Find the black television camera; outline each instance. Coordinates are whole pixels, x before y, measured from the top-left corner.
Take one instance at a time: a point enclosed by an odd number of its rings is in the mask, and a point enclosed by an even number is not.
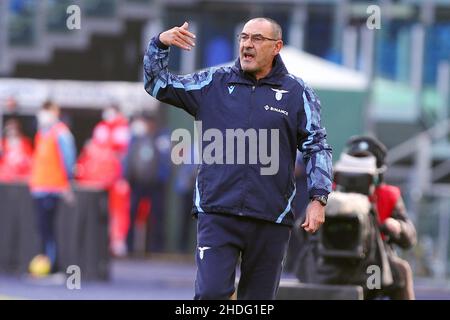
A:
[[[373,226],[373,212],[369,197],[373,191],[374,179],[376,172],[375,158],[371,157],[365,158],[356,158],[346,154],[342,154],[340,159],[335,168],[334,182],[335,184],[335,191],[330,194],[328,204],[326,208],[326,217],[325,222],[319,234],[319,255],[326,258],[345,258],[362,259],[366,258],[370,249],[370,237]]]
[[[312,282],[324,284],[353,285],[361,285],[365,290],[368,276],[367,269],[369,265],[380,265],[380,234],[375,210],[369,198],[373,191],[375,181],[377,174],[376,161],[374,157],[357,158],[343,153],[336,165],[334,178],[335,190],[329,196],[327,207],[325,212],[326,216],[324,224],[318,233],[317,240],[316,273]]]
[[[338,258],[361,259],[367,257],[370,249],[370,238],[372,225],[371,220],[371,207],[367,197],[359,194],[353,193],[333,192],[329,198],[328,205],[326,211],[326,221],[319,232],[318,252],[321,257],[328,258]]]

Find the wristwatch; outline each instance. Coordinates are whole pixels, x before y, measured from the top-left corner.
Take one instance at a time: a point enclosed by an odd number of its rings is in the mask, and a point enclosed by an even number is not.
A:
[[[327,205],[327,201],[328,197],[324,195],[320,195],[322,196],[313,196],[311,199],[311,201],[317,200],[322,206],[326,206]]]

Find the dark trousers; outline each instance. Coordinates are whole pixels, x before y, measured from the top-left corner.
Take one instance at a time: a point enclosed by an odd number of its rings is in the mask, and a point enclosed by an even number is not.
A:
[[[41,244],[40,253],[44,254],[48,256],[51,262],[52,270],[55,270],[57,249],[56,244],[55,225],[56,215],[60,198],[58,195],[47,195],[40,197],[34,197],[34,204],[36,217],[37,227],[40,236]]]
[[[235,291],[235,272],[238,261],[241,260],[240,267],[241,273],[237,293],[237,299],[243,299],[268,300],[275,299],[279,284],[282,268],[282,263],[285,255],[290,234],[290,227],[260,220],[224,214],[198,214],[198,221],[196,261],[197,265],[197,274],[195,284],[195,299],[229,299]]]
[[[164,207],[165,197],[164,186],[158,186],[160,185],[151,186],[139,185],[135,184],[131,186],[130,222],[130,227],[127,236],[127,245],[129,253],[134,251],[134,242],[135,222],[140,201],[144,199],[149,199],[151,202],[151,211],[147,226],[147,241],[146,246],[148,251],[155,252],[163,252],[165,243],[164,238],[165,231],[164,229],[165,225],[164,220]]]

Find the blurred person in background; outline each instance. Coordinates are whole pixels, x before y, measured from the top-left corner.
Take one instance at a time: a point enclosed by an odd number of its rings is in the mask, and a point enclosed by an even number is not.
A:
[[[164,126],[160,114],[155,114],[155,120],[157,125],[155,143],[159,159],[158,164],[158,174],[156,182],[157,186],[155,195],[153,200],[152,213],[156,218],[150,220],[151,223],[147,225],[149,227],[146,233],[150,235],[146,244],[146,248],[148,252],[160,253],[164,251],[166,243],[164,234],[165,218],[165,214],[167,211],[167,195],[169,186],[169,182],[172,175],[171,146],[171,133],[168,127]],[[161,228],[161,233],[156,229]]]
[[[37,115],[38,125],[38,131],[35,138],[35,147],[29,185],[34,202],[38,231],[41,239],[41,254],[44,254],[50,261],[52,272],[57,270],[57,248],[55,230],[55,221],[57,210],[62,197],[69,202],[74,202],[74,196],[69,181],[72,179],[76,156],[76,149],[73,137],[68,127],[59,119],[60,115],[60,109],[58,105],[50,101],[44,103]]]
[[[18,105],[17,100],[13,97],[11,96],[6,99],[5,107],[7,112],[12,115],[17,115],[18,107]]]
[[[121,165],[127,150],[130,137],[128,121],[117,105],[110,105],[103,110],[102,119],[94,128],[92,139],[95,143],[94,147],[98,149],[97,151],[102,152],[101,150],[115,158],[114,163],[110,162],[114,167],[117,162]],[[129,223],[130,189],[128,183],[118,175],[117,176],[115,170],[112,175],[116,178],[108,182],[109,186],[109,203],[110,225],[110,247],[112,254],[119,257],[125,256],[127,252],[126,243],[126,239]],[[120,167],[120,173],[124,169]]]
[[[131,131],[131,138],[124,162],[124,175],[130,186],[131,190],[130,222],[127,237],[127,245],[129,253],[133,253],[134,249],[135,226],[139,205],[142,200],[149,200],[151,204],[151,213],[149,216],[149,225],[147,237],[149,238],[150,245],[158,251],[162,250],[164,239],[164,226],[163,213],[160,207],[161,199],[160,194],[161,190],[158,184],[160,163],[160,153],[157,147],[157,122],[154,114],[142,113],[135,116],[130,125]]]
[[[394,282],[392,286],[383,290],[389,294],[393,299],[406,300],[413,300],[415,297],[413,283],[413,275],[412,270],[408,262],[398,256],[393,245],[396,245],[403,249],[408,249],[413,247],[417,242],[416,230],[412,222],[409,218],[402,198],[400,188],[384,183],[384,173],[386,169],[386,162],[387,148],[376,138],[369,136],[353,136],[347,142],[347,153],[352,156],[359,157],[365,157],[372,154],[376,159],[376,165],[379,172],[375,181],[375,189],[373,194],[371,200],[375,205],[378,215],[378,221],[383,238],[387,245],[386,247],[389,261],[393,274]]]
[[[102,119],[95,127],[93,131],[93,138],[100,143],[107,145],[115,151],[118,158],[123,159],[128,146],[130,136],[127,118],[123,115],[120,109],[117,105],[112,105],[105,108],[102,113]]]
[[[26,181],[29,177],[31,170],[33,148],[30,139],[23,134],[20,123],[17,119],[10,119],[5,123],[4,130],[4,136],[0,145],[0,180],[5,182],[22,181]]]
[[[95,139],[89,139],[85,144],[77,160],[75,178],[80,185],[89,186],[109,190],[112,186],[121,176],[121,164],[114,151],[110,148],[105,148],[104,145]]]

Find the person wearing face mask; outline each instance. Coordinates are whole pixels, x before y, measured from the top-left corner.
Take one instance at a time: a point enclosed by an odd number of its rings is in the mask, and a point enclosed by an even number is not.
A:
[[[111,105],[103,110],[102,115],[102,120],[95,127],[93,133],[93,137],[98,141],[112,148],[116,152],[118,157],[122,159],[125,153],[128,146],[129,138],[129,129],[128,122],[126,118],[121,112],[117,105]]]
[[[151,200],[151,211],[149,225],[149,236],[151,236],[151,242],[156,242],[161,248],[163,241],[163,216],[160,209],[160,197],[158,196],[160,189],[158,186],[158,174],[160,163],[160,153],[158,149],[156,141],[157,137],[157,125],[154,115],[142,113],[136,116],[131,124],[131,138],[129,146],[124,162],[124,176],[130,185],[131,191],[130,222],[127,237],[127,246],[129,254],[134,251],[134,240],[135,222],[141,200]]]
[[[32,156],[33,150],[31,141],[27,137],[23,135],[20,124],[17,119],[11,119],[6,122],[4,130],[5,134],[1,142],[0,163],[0,180],[5,182],[18,181],[26,181],[30,175]]]
[[[54,103],[49,101],[44,103],[37,115],[38,125],[38,131],[35,138],[35,147],[31,171],[31,175],[29,183],[35,209],[38,230],[41,240],[41,254],[45,255],[50,261],[52,272],[57,271],[56,263],[57,257],[56,239],[54,225],[58,206],[62,198],[69,201],[73,201],[73,194],[71,190],[70,181],[73,176],[73,171],[76,155],[76,151],[74,139],[69,129],[59,118],[60,111],[59,106]]]
[[[105,108],[102,113],[102,119],[95,127],[93,131],[92,139],[99,150],[104,150],[104,154],[111,154],[115,158],[112,162],[120,162],[119,174],[124,170],[121,166],[127,150],[130,137],[130,130],[127,118],[123,114],[118,105],[113,104]],[[112,181],[108,181],[110,227],[110,245],[111,253],[116,256],[122,256],[126,255],[126,236],[128,228],[129,196],[130,189],[128,183],[118,175],[113,175],[117,177]],[[99,161],[94,158],[93,161]]]

